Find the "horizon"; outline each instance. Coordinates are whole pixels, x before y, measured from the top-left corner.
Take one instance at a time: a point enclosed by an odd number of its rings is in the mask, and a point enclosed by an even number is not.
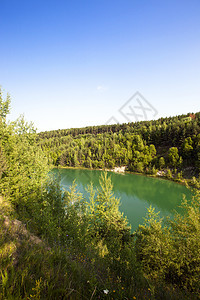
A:
[[[33,122],[40,132],[53,130],[97,126],[116,121],[124,123],[129,120],[133,122],[139,120],[143,121],[151,119],[186,114],[191,111],[198,112],[200,99],[200,61],[199,57],[200,49],[200,2],[196,0],[192,2],[178,0],[165,3],[155,0],[143,0],[139,2],[128,0],[122,2],[121,0],[107,2],[103,0],[99,2],[74,0],[73,3],[62,0],[58,2],[33,0],[29,1],[21,0],[17,2],[13,0],[7,0],[0,3],[1,16],[0,23],[0,32],[2,42],[0,52],[0,84],[4,93],[10,93],[12,102],[10,121],[15,120],[20,114],[24,114],[26,119]],[[138,92],[140,99],[132,99]],[[129,102],[130,98],[136,102]]]

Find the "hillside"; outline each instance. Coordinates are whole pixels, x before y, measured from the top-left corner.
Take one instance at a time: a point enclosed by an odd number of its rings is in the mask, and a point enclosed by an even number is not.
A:
[[[173,220],[161,219],[151,206],[143,223],[132,234],[128,221],[119,210],[120,200],[114,196],[111,178],[103,171],[98,190],[91,184],[88,188],[89,198],[87,202],[81,193],[77,191],[75,182],[68,191],[62,192],[59,181],[48,175],[51,168],[46,154],[54,153],[43,144],[43,152],[40,146],[45,140],[39,139],[33,126],[25,121],[23,117],[12,123],[7,122],[10,105],[10,97],[4,100],[0,90],[0,299],[17,299],[21,300],[58,299],[76,300],[93,299],[154,299],[158,300],[179,299],[200,299],[200,197],[199,190],[194,191],[194,197],[183,201],[184,215],[176,214]],[[152,140],[148,143],[141,135],[127,132],[123,133],[119,132],[114,133],[90,134],[73,137],[69,135],[65,137],[69,143],[64,144],[63,152],[70,147],[73,154],[88,153],[87,161],[95,162],[95,147],[99,146],[100,154],[109,161],[111,153],[115,153],[113,160],[115,164],[121,164],[129,152],[129,166],[135,168],[134,162],[147,168],[156,163],[157,156]],[[193,121],[185,122],[180,120],[179,126],[184,127],[186,132],[179,148],[185,155],[185,163],[192,164],[193,160],[192,154],[198,149],[198,135],[194,135],[195,129],[199,129],[199,116]],[[180,157],[171,155],[176,151],[172,146],[169,150],[169,163],[180,164]],[[58,142],[54,149],[60,145],[62,138],[55,137],[54,142]],[[74,164],[73,156],[68,163]],[[138,160],[134,159],[137,154]]]
[[[120,166],[124,166],[129,171],[156,175],[159,171],[164,171],[159,173],[171,177],[181,180],[182,177],[187,178],[198,177],[200,168],[200,113],[199,113],[166,118],[162,118],[155,121],[145,121],[133,123],[100,126],[42,132],[38,134],[38,142],[55,166],[62,166],[110,169]]]

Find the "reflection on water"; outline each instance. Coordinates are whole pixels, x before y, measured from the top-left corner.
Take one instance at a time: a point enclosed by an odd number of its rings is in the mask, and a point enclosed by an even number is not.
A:
[[[120,209],[127,217],[131,225],[133,230],[137,228],[138,225],[142,223],[147,211],[147,208],[151,205],[155,207],[156,211],[160,211],[160,215],[163,216],[171,215],[174,210],[180,211],[179,207],[184,193],[189,200],[191,197],[191,192],[184,186],[166,180],[131,174],[125,174],[125,175],[108,172],[112,179],[114,195],[121,199],[121,204]],[[98,170],[64,169],[54,169],[53,173],[58,175],[59,173],[61,180],[61,186],[66,189],[69,189],[75,179],[76,181],[78,190],[87,198],[87,195],[85,189],[90,182],[93,182],[95,187],[99,187],[99,178],[102,172]]]

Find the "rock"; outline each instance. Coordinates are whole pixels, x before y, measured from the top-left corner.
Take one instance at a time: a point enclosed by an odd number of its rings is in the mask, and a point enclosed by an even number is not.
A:
[[[118,173],[124,173],[126,169],[126,166],[122,166],[120,167],[116,167],[110,171],[112,171]]]

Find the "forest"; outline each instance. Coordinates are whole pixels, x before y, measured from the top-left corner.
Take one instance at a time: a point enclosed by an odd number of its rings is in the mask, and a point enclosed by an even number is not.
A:
[[[153,207],[149,207],[144,223],[140,225],[136,231],[132,232],[128,221],[119,210],[121,200],[115,197],[110,176],[105,171],[100,179],[100,188],[95,188],[92,183],[88,186],[89,201],[77,190],[75,181],[69,190],[61,191],[59,180],[49,175],[53,166],[69,166],[106,169],[125,164],[130,171],[153,174],[159,170],[167,171],[171,176],[198,177],[200,164],[200,114],[182,116],[154,121],[118,125],[90,127],[80,129],[58,130],[37,134],[33,124],[26,121],[23,116],[12,122],[7,121],[11,103],[9,95],[5,98],[0,89],[0,299],[125,299],[200,299],[200,204],[199,181],[197,177],[192,199],[183,198],[182,205],[185,214],[176,213],[173,219],[162,219]]]
[[[200,113],[192,114],[167,118],[163,118],[155,121],[146,121],[124,124],[109,125],[72,129],[50,131],[38,133],[38,143],[46,154],[49,159],[55,166],[67,167],[81,167],[99,169],[112,169],[117,166],[126,166],[127,171],[156,175],[159,170],[160,175],[180,181],[184,178],[191,179],[199,176],[200,166]]]

